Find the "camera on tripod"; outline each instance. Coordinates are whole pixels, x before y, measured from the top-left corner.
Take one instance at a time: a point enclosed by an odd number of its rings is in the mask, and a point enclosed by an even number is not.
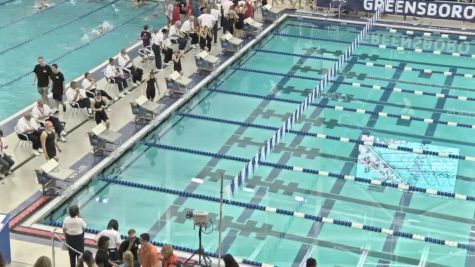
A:
[[[207,254],[204,250],[202,243],[202,233],[209,234],[213,231],[213,222],[209,219],[209,215],[207,212],[193,211],[186,211],[186,219],[193,219],[194,225],[194,230],[197,225],[198,229],[199,248],[189,257],[185,263],[185,265],[196,255],[198,255],[198,266],[211,266],[211,260]],[[206,231],[209,227],[210,229]]]
[[[210,224],[209,218],[209,214],[207,212],[195,211],[187,211],[186,214],[186,218],[189,219],[193,219],[195,227],[196,226],[206,229]]]

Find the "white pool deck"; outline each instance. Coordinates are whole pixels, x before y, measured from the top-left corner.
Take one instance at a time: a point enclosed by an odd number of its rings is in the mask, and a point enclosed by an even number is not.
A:
[[[19,138],[14,134],[10,134],[6,138],[9,148],[8,153],[19,163],[25,162],[13,174],[0,181],[0,213],[9,213],[16,209],[23,203],[42,189],[35,181],[34,169],[46,162],[42,155],[34,158],[31,153],[31,148],[27,147],[23,148],[19,147],[15,148]],[[60,166],[64,168],[69,168],[79,160],[91,152],[91,147],[86,133],[95,126],[94,120],[86,120],[86,114],[72,115],[70,107],[66,113],[61,112],[59,116],[61,120],[67,121],[68,139],[67,143],[60,143],[63,152],[59,154]],[[51,256],[51,244],[46,240],[40,240],[33,238],[22,237],[14,234],[11,241],[13,262],[10,266],[19,267],[32,266],[36,258],[42,255]],[[133,116],[131,112],[129,103],[141,95],[145,95],[145,85],[141,85],[128,95],[112,105],[110,114],[111,122],[111,129],[117,131],[133,120]],[[386,16],[382,19],[386,22],[408,23],[408,26],[415,25],[424,25],[460,28],[475,29],[475,24],[447,21],[439,21],[423,19],[403,21],[402,17],[392,16]],[[196,49],[187,52],[182,62],[185,76],[193,74],[196,70],[194,56],[200,49]],[[160,73],[156,76],[160,86],[156,102],[165,95],[166,89],[164,77],[169,75],[173,70],[173,66],[168,66],[165,71]],[[68,253],[57,247],[56,252],[56,266],[68,266]],[[134,62],[144,70],[144,78],[148,77],[149,70],[154,65],[153,61],[149,63],[141,63],[137,57]],[[214,45],[211,54],[216,55],[221,52],[219,45]],[[103,78],[98,84],[106,83]],[[307,10],[297,10],[304,12],[310,12]]]

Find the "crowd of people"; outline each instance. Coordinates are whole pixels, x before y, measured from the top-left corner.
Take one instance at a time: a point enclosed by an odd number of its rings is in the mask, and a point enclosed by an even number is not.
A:
[[[135,229],[128,230],[126,239],[122,240],[119,230],[119,225],[118,221],[114,219],[110,220],[106,228],[95,236],[96,243],[95,254],[90,250],[85,249],[85,235],[84,231],[87,225],[86,221],[80,216],[80,211],[78,205],[73,205],[68,208],[69,215],[63,220],[63,232],[68,250],[71,267],[175,267],[184,266],[184,262],[174,253],[174,248],[170,245],[164,245],[159,252],[157,247],[152,244],[150,235],[144,232],[137,237]],[[222,256],[224,267],[238,267],[239,265],[232,255],[226,254]],[[42,256],[35,262],[34,267],[53,267],[52,260],[46,256]],[[313,258],[308,258],[306,261],[306,267],[317,267],[317,261]],[[0,267],[6,267],[6,264],[0,253]]]
[[[173,247],[169,245],[164,245],[159,252],[155,246],[151,243],[151,236],[147,233],[143,233],[137,236],[134,229],[128,230],[126,239],[122,240],[119,230],[119,224],[117,220],[111,219],[105,229],[96,235],[97,251],[95,255],[90,251],[85,249],[85,243],[84,230],[87,224],[80,214],[78,205],[69,206],[69,215],[64,219],[63,226],[63,231],[68,248],[71,267],[91,267],[95,266],[102,267],[115,267],[119,266],[130,267],[166,267],[181,266],[182,262],[174,253]],[[226,267],[234,267],[239,266],[232,256],[228,254],[222,257]]]

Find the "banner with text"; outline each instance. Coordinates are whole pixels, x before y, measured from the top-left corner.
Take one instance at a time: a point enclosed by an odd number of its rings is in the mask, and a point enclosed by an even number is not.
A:
[[[387,4],[384,11],[387,14],[392,14],[412,16],[432,18],[475,22],[475,4],[454,2],[432,1],[397,0],[387,0]],[[354,11],[366,12],[374,12],[381,6],[384,0],[346,0],[344,5],[347,8]],[[318,0],[316,5],[329,8],[330,3],[336,0]]]

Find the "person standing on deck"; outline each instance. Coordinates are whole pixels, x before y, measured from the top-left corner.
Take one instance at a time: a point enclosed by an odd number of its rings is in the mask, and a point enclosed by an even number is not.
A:
[[[33,86],[36,82],[38,92],[40,95],[44,103],[48,103],[48,91],[50,84],[51,66],[47,65],[43,57],[41,55],[38,59],[38,63],[35,67],[33,71],[35,74],[33,81]]]

